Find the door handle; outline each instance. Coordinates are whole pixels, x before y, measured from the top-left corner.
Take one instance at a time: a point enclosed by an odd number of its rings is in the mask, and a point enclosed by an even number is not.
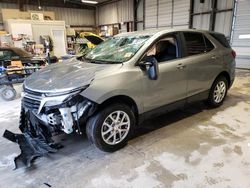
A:
[[[182,63],[177,65],[177,69],[183,69],[187,66],[185,65],[183,65]]]

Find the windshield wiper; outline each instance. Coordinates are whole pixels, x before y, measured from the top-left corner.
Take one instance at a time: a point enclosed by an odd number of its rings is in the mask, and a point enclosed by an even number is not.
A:
[[[81,60],[86,62],[89,63],[99,64],[103,64],[103,62],[94,60],[93,59],[89,59],[84,56],[81,56]]]
[[[105,64],[105,62],[98,61],[92,60],[90,60],[90,63],[97,64]]]
[[[86,61],[87,63],[100,64],[117,64],[124,63],[122,62],[116,61],[118,62],[109,61],[99,60],[89,59],[83,56],[81,58],[82,61]]]
[[[81,56],[77,58],[79,60],[85,62],[90,63],[91,60],[84,57],[85,56]]]

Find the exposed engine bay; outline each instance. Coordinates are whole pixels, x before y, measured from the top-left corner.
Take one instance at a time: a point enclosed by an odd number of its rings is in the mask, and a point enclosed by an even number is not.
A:
[[[54,153],[63,146],[58,143],[55,143],[52,137],[63,132],[67,134],[75,133],[82,134],[82,125],[84,125],[86,121],[95,111],[98,105],[80,95],[81,90],[66,92],[68,93],[60,93],[60,95],[53,96],[55,95],[48,96],[48,94],[35,92],[30,90],[24,89],[24,93],[22,101],[22,107],[21,111],[19,128],[23,134],[16,134],[6,130],[3,136],[9,140],[18,143],[21,150],[21,154],[15,158],[15,167],[18,168],[23,165],[29,167],[31,166],[32,162],[35,158],[43,156],[49,153]]]

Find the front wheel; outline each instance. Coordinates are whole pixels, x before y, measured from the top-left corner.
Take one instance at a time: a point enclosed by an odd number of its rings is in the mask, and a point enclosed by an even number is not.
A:
[[[207,103],[208,101],[209,106],[214,107],[219,107],[224,101],[227,94],[228,88],[228,83],[227,79],[223,76],[219,77],[218,77],[213,84],[210,91],[209,97]]]
[[[133,112],[127,105],[123,104],[111,104],[99,112],[88,120],[86,128],[87,136],[90,141],[95,144],[96,147],[103,151],[109,152],[113,152],[120,149],[126,145],[130,137],[133,132],[135,125],[135,117]]]

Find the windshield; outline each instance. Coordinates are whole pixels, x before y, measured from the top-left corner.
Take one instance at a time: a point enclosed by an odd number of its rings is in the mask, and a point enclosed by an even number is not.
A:
[[[89,60],[94,63],[120,63],[125,62],[132,58],[136,53],[144,44],[150,37],[150,36],[129,36],[125,37],[117,37],[111,38],[105,41],[90,51],[85,57],[88,61]]]

